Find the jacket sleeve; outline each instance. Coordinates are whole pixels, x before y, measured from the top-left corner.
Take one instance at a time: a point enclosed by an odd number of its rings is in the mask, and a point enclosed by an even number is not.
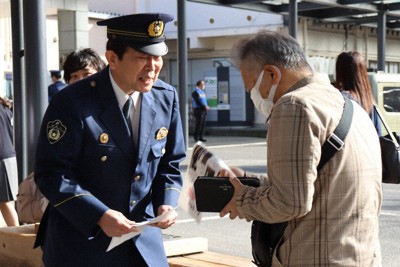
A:
[[[84,127],[77,108],[76,109],[73,99],[68,99],[65,94],[56,94],[50,104],[44,116],[38,140],[36,155],[35,174],[35,181],[43,195],[50,201],[50,205],[84,235],[88,237],[96,227],[99,220],[108,207],[104,204],[89,191],[84,188],[76,176],[77,164],[80,160],[81,147],[83,140],[83,135]]]

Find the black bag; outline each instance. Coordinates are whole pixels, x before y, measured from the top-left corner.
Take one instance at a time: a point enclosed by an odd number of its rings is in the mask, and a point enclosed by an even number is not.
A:
[[[283,235],[287,225],[287,222],[272,224],[259,221],[253,221],[251,232],[252,254],[254,259],[253,263],[260,267],[272,267],[272,259],[274,251]],[[321,150],[321,158],[316,170],[320,170],[333,156],[337,151],[341,150],[344,144],[344,141],[351,125],[353,114],[353,105],[347,97],[345,97],[345,104],[343,113],[338,125],[332,134],[327,139],[324,143]]]
[[[391,132],[378,109],[375,105],[374,108],[386,130],[388,133],[387,135],[379,137],[380,141],[381,148],[382,170],[382,183],[392,183],[396,184],[400,183],[400,147],[399,145],[400,141],[400,137],[395,132]]]
[[[252,249],[253,263],[260,267],[268,267],[272,266],[272,258],[274,250],[279,241],[280,240],[287,225],[287,222],[272,224],[270,224],[258,221],[253,221],[251,229],[251,239]]]

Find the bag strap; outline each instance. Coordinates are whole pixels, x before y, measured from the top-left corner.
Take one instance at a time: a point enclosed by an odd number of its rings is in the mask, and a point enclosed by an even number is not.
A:
[[[333,156],[336,152],[342,149],[344,145],[344,141],[350,128],[353,116],[353,105],[351,101],[348,97],[344,97],[345,101],[344,110],[341,118],[338,125],[332,134],[328,138],[322,146],[321,157],[320,161],[317,167],[317,170],[320,170]]]
[[[399,145],[396,138],[394,136],[392,132],[389,128],[383,117],[378,108],[374,105],[374,107],[373,107],[385,128],[388,133],[390,136],[392,140],[396,147],[397,149],[399,146]]]

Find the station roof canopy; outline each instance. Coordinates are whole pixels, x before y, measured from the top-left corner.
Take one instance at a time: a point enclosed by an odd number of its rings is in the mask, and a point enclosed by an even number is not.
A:
[[[400,0],[314,0],[297,0],[297,13],[298,17],[311,18],[315,23],[328,24],[362,25],[372,27],[377,27],[378,13],[383,11],[386,16],[386,29],[393,29],[400,28]],[[188,1],[245,9],[249,10],[280,14],[284,16],[289,16],[289,0],[269,0],[265,1],[257,0],[190,0]]]

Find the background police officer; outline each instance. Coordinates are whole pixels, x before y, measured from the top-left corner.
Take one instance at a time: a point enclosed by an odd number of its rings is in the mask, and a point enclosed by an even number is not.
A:
[[[206,140],[202,137],[204,137],[205,129],[205,125],[206,115],[209,108],[206,95],[204,91],[205,87],[205,83],[203,80],[199,80],[196,84],[196,86],[193,91],[192,94],[192,99],[193,111],[195,119],[195,124],[194,137],[195,141],[199,141],[206,142]]]

